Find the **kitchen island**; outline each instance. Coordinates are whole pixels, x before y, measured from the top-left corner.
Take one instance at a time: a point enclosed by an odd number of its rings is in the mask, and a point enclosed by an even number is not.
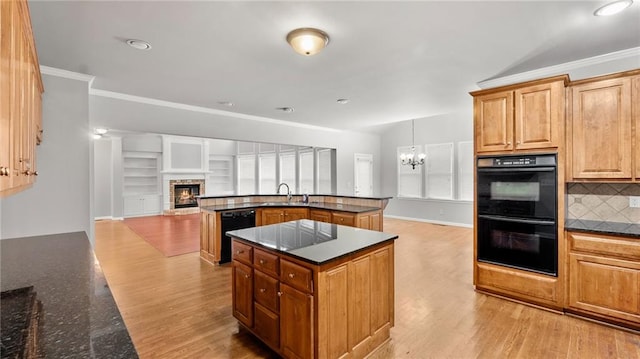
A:
[[[340,357],[363,358],[390,338],[390,330],[394,323],[394,241],[398,235],[303,219],[277,224],[244,229],[227,232],[232,238],[233,280],[233,314],[240,324],[282,356],[300,358],[336,358]]]

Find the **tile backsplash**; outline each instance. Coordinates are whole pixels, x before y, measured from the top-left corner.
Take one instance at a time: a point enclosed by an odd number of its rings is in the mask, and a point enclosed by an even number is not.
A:
[[[630,223],[640,224],[640,208],[633,208],[629,207],[629,196],[640,196],[640,184],[614,183],[569,183],[567,190],[567,219],[578,219],[598,221]]]

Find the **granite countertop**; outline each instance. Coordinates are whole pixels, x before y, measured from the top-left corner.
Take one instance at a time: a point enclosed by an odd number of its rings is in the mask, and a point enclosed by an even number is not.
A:
[[[628,237],[634,237],[640,239],[640,224],[613,222],[574,219],[567,219],[565,222],[565,230],[604,234],[611,235],[616,235]]]
[[[309,220],[300,220],[226,232],[231,236],[282,253],[292,256],[312,264],[319,265],[383,242],[398,239],[397,235],[381,232]]]
[[[31,286],[42,306],[39,344],[42,358],[139,358],[89,242],[84,232],[0,240],[0,271],[1,275],[0,288],[4,292]],[[6,310],[4,305],[0,305],[0,311]],[[3,339],[7,332],[2,332]],[[12,329],[3,327],[4,331]]]
[[[201,207],[202,210],[209,211],[222,211],[233,210],[276,207],[306,207],[315,209],[319,209],[357,213],[361,213],[379,210],[381,208],[375,207],[342,204],[319,202],[309,202],[311,203],[293,202],[289,203],[285,202],[272,202],[254,203],[248,202],[250,203],[241,203],[206,206]]]

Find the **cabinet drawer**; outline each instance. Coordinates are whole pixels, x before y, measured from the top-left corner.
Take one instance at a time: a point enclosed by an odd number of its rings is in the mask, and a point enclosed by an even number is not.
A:
[[[568,238],[571,251],[577,251],[617,257],[636,261],[640,261],[640,239],[635,239],[620,237],[609,236],[586,233],[568,232]]]
[[[259,249],[254,249],[253,262],[255,268],[261,271],[274,276],[276,278],[279,274],[279,257],[275,255],[266,252]]]
[[[278,312],[278,297],[279,281],[255,269],[254,274],[254,297],[256,301],[274,312]]]
[[[355,226],[355,215],[348,213],[344,213],[334,212],[333,215],[333,223],[348,226]]]
[[[280,345],[280,321],[278,315],[263,307],[259,304],[255,302],[254,319],[254,331],[263,341],[273,348],[279,349]]]
[[[298,289],[311,293],[313,292],[313,280],[312,271],[309,269],[288,261],[282,260],[280,264],[280,275],[281,281],[290,285]]]
[[[249,245],[240,242],[236,240],[233,240],[232,245],[232,258],[250,265],[252,264],[252,260],[253,248]]]

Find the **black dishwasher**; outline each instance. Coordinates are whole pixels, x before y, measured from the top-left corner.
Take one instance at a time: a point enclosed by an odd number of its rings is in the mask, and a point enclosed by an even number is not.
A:
[[[229,211],[221,213],[221,253],[220,264],[230,262],[231,260],[231,238],[225,234],[229,231],[253,227],[255,227],[255,210],[247,210],[245,211]]]

